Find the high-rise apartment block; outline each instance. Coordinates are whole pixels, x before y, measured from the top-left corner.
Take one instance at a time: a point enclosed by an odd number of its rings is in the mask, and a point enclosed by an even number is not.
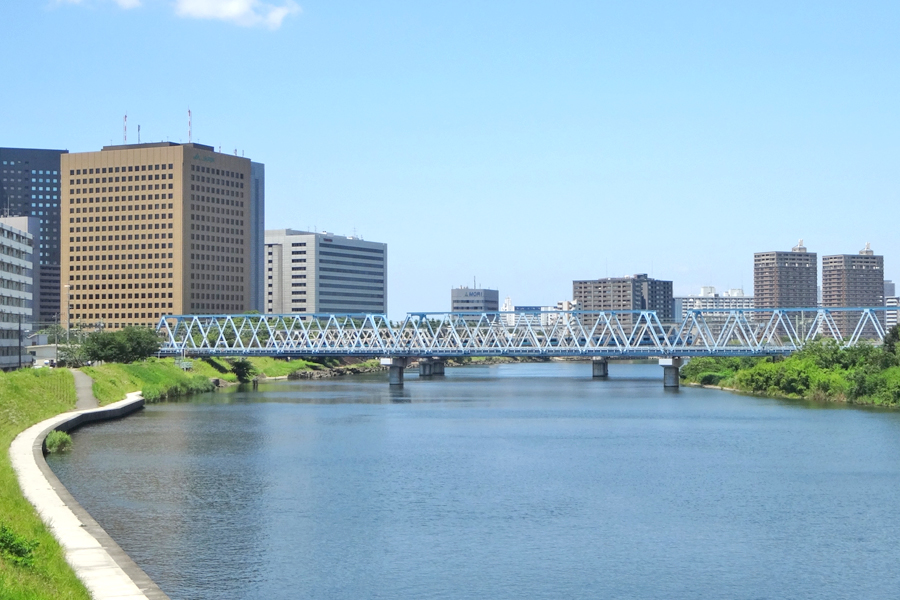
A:
[[[106,327],[118,328],[130,325],[154,326],[162,314],[237,313],[251,309],[251,239],[263,211],[255,206],[250,184],[252,168],[250,159],[216,152],[212,147],[196,144],[177,144],[168,142],[103,147],[102,151],[64,154],[61,161],[62,185],[62,278],[71,296],[71,315],[67,315],[73,324],[102,322]]]
[[[317,233],[283,229],[265,231],[266,285],[266,313],[279,314],[304,313],[366,313],[387,314],[387,244],[367,241],[354,236],[345,237],[327,233]]]
[[[808,251],[802,240],[789,252],[778,251],[754,253],[754,303],[756,308],[768,308],[817,307],[817,255]]]
[[[858,254],[851,254],[824,256],[822,260],[822,294],[824,307],[879,307],[884,305],[884,256],[876,255],[868,243]],[[838,312],[833,316],[843,336],[851,335],[862,313],[855,312]],[[879,312],[878,316],[883,320],[883,313]]]
[[[60,291],[61,231],[60,215],[61,191],[60,160],[67,150],[0,148],[0,217],[31,217],[28,231],[33,237],[34,306],[32,319],[39,324],[55,323],[60,317]]]
[[[609,278],[573,281],[573,298],[579,310],[590,311],[616,311],[649,310],[656,311],[659,319],[664,322],[674,321],[673,281],[652,279],[645,274],[637,274],[629,277]]]

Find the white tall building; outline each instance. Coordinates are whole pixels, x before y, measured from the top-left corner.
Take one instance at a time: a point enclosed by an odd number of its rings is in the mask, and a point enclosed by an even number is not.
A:
[[[21,348],[20,331],[28,329],[33,317],[33,235],[4,223],[0,222],[0,369],[7,370],[31,363],[31,359]]]
[[[266,291],[265,312],[273,314],[308,313],[368,313],[387,314],[387,244],[365,241],[355,236],[345,237],[326,232],[318,233],[281,229],[265,231],[265,273]]]

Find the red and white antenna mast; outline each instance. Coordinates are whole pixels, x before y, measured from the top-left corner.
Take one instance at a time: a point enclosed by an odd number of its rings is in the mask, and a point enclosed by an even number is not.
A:
[[[188,111],[188,131],[189,143],[192,143],[192,114],[190,108]]]
[[[124,117],[123,124],[123,143],[127,145],[127,112]]]

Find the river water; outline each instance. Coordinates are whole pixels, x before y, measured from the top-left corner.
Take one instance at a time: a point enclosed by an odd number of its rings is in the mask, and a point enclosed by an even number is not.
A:
[[[78,500],[172,599],[303,599],[740,598],[897,598],[900,594],[900,413],[782,402],[702,389],[663,390],[660,366],[611,364],[609,381],[590,380],[590,364],[552,363],[447,369],[447,377],[425,380],[409,374],[403,391],[389,390],[386,374],[300,382],[272,382],[255,391],[233,388],[179,402],[154,405],[127,419],[85,427],[74,434],[74,451],[49,457],[50,465]]]

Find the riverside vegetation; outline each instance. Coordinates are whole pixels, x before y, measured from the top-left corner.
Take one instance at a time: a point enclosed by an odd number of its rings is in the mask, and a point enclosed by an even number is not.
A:
[[[686,382],[723,387],[751,393],[777,397],[895,407],[900,406],[900,328],[894,327],[888,333],[882,346],[864,344],[842,349],[833,339],[821,339],[808,343],[799,351],[787,357],[745,358],[694,358],[681,369],[681,376]]]
[[[91,597],[66,562],[61,547],[40,519],[29,502],[22,495],[10,462],[8,448],[16,435],[33,424],[74,408],[76,397],[73,376],[65,369],[28,369],[7,373],[0,372],[0,445],[4,449],[0,454],[0,598],[7,600],[62,599],[87,600]]]

